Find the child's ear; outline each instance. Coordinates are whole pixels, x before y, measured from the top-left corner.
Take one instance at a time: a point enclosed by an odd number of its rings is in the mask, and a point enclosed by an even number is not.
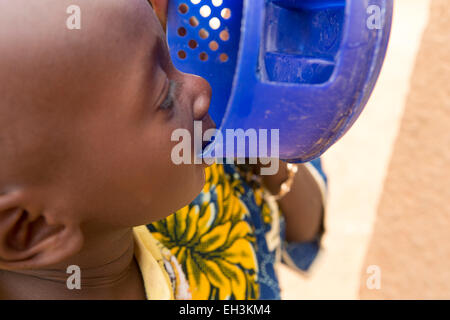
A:
[[[156,14],[162,25],[164,30],[166,30],[167,17],[168,11],[168,2],[171,0],[149,0],[153,7]]]
[[[24,204],[22,195],[18,192],[12,193],[0,194],[0,269],[11,270],[38,269],[61,262],[65,259],[77,253],[81,248],[83,241],[83,237],[79,227],[71,227],[64,225],[59,225],[49,224],[43,212],[33,212],[33,210],[27,210]]]

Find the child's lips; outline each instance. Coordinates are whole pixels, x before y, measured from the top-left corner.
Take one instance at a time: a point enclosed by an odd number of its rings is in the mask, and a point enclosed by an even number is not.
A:
[[[204,132],[205,132],[210,129],[216,129],[217,127],[215,123],[212,119],[210,115],[209,116],[209,112],[206,117],[203,120],[203,128]]]
[[[208,130],[217,128],[215,123],[212,119],[208,113],[207,115],[203,120],[202,126],[203,130],[203,135]],[[214,138],[212,138],[211,141],[203,141],[202,144],[202,154],[208,146],[214,141]],[[203,163],[205,163],[204,160]]]

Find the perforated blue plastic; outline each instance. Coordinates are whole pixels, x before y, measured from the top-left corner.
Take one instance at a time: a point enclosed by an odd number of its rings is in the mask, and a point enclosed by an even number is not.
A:
[[[392,0],[170,0],[168,23],[168,39],[170,50],[175,66],[182,71],[199,75],[208,80],[213,89],[213,94],[210,114],[223,132],[227,129],[280,129],[280,158],[295,162],[308,161],[319,156],[347,132],[363,110],[376,83],[385,55],[390,32],[393,7]],[[380,28],[370,28],[368,22],[374,15],[381,20]]]

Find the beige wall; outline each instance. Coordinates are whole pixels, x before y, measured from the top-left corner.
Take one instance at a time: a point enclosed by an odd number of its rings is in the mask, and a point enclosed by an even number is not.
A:
[[[360,296],[364,299],[370,298],[411,299],[423,298],[450,299],[450,0],[432,0],[430,21],[424,35],[411,82],[411,89],[409,94],[399,135],[395,145],[377,214],[374,231],[362,271]],[[369,275],[365,272],[369,265],[377,265],[381,271],[381,290],[369,290],[366,284]]]
[[[449,271],[450,267],[450,205],[446,202],[450,197],[450,158],[449,78],[450,70],[449,34],[450,26],[449,0],[394,0],[395,4],[393,27],[388,53],[379,81],[369,102],[361,117],[347,135],[324,155],[325,168],[330,178],[328,210],[326,220],[327,231],[322,252],[308,275],[300,275],[285,267],[279,266],[283,299],[339,299],[449,297],[450,287]],[[365,286],[369,275],[366,271],[369,265],[377,265],[381,271],[381,290],[370,290]]]

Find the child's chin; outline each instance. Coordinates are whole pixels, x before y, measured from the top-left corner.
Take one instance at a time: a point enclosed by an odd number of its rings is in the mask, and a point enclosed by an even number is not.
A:
[[[180,201],[181,205],[180,209],[185,206],[188,205],[198,197],[202,191],[205,185],[206,181],[205,167],[199,165],[196,169],[195,181],[191,181],[193,182],[188,186],[186,186],[184,196],[184,200]]]
[[[188,204],[198,197],[198,196],[202,191],[205,185],[206,181],[206,175],[205,171],[206,167],[202,165],[196,168],[197,172],[196,173],[196,181],[192,183],[188,190],[189,192],[190,197],[186,205]]]
[[[199,165],[196,169],[195,180],[189,185],[185,187],[180,197],[172,198],[170,202],[170,208],[167,208],[163,214],[161,211],[161,216],[153,217],[149,223],[161,220],[173,214],[179,210],[187,206],[192,202],[199,196],[203,189],[205,185],[206,181],[205,169]]]

